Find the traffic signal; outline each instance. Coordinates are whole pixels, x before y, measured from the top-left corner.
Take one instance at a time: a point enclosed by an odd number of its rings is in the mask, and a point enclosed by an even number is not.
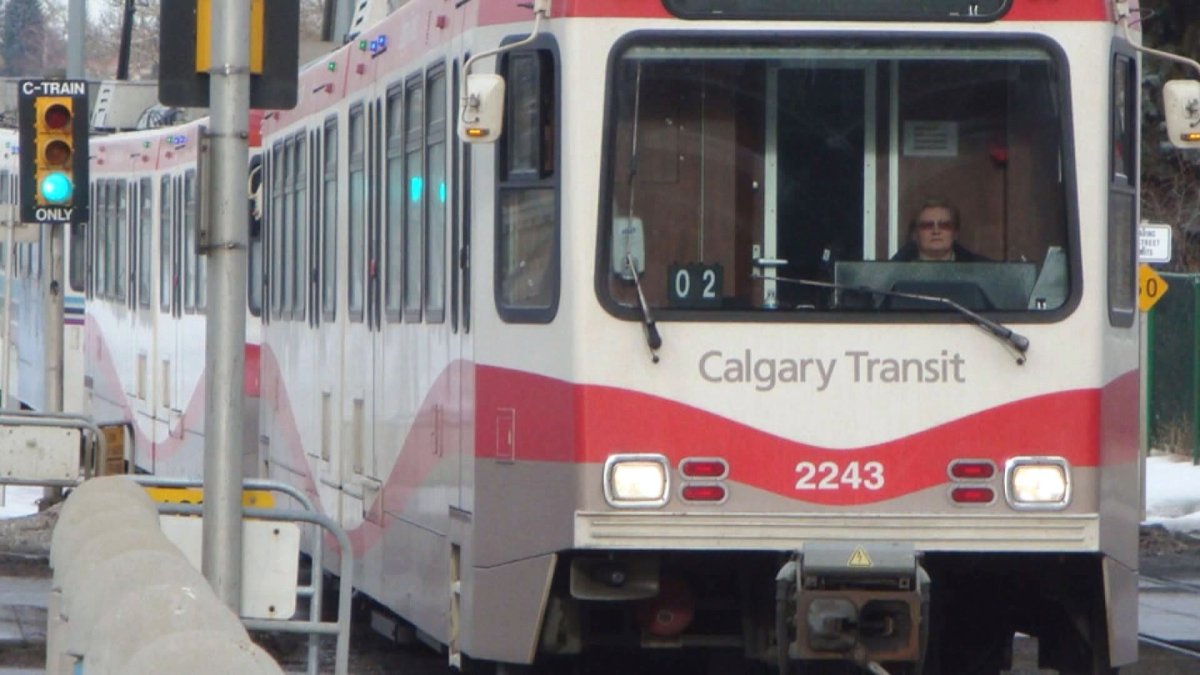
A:
[[[71,205],[74,196],[73,157],[75,152],[72,121],[74,117],[73,101],[69,96],[38,97],[35,101],[35,149],[37,161],[35,172],[35,203],[40,206],[54,206]]]
[[[88,199],[88,101],[86,83],[81,81],[53,80],[34,81],[28,80],[19,83],[21,190],[21,221],[26,222],[49,223],[78,223],[87,221]]]

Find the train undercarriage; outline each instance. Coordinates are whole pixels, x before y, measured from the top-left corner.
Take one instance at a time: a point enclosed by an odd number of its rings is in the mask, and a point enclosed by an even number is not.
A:
[[[587,663],[612,673],[617,658],[622,672],[640,672],[638,663],[661,673],[660,662],[696,662],[689,672],[769,673],[813,675],[868,673],[899,675],[992,675],[1012,667],[1013,635],[1018,632],[1038,638],[1038,665],[1072,675],[1111,674],[1102,565],[1100,555],[918,553],[902,547],[829,546],[791,555],[775,553],[581,553],[561,558],[543,623],[537,669],[555,673],[566,663],[572,671],[590,672]]]

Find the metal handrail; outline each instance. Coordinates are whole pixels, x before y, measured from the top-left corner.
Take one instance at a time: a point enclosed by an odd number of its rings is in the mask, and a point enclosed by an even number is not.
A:
[[[302,622],[289,620],[255,619],[242,619],[243,625],[250,629],[288,632],[305,632],[313,635],[337,633],[335,657],[335,675],[348,675],[350,613],[353,566],[353,556],[349,537],[341,527],[329,517],[314,511],[248,508],[243,508],[243,517],[277,521],[297,521],[310,523],[324,528],[336,537],[341,548],[338,615],[335,623],[315,621]],[[203,515],[203,505],[163,503],[158,506],[159,514],[176,515]],[[322,570],[314,570],[318,575]]]
[[[323,543],[318,539],[314,543],[313,549],[310,554],[311,562],[310,582],[308,586],[297,587],[297,592],[300,597],[310,598],[309,611],[310,620],[318,621],[321,615],[323,598]],[[304,492],[289,484],[269,479],[243,479],[243,489],[266,490],[280,492],[297,500],[306,511],[319,513],[313,502]],[[193,487],[202,487],[203,483],[202,479],[177,478],[140,474],[132,477],[143,486],[188,488]],[[308,664],[307,675],[318,675],[319,653],[318,634],[310,635],[308,647]]]
[[[106,440],[98,424],[85,416],[74,413],[48,412],[4,411],[0,416],[0,425],[6,424],[53,428],[72,428],[93,434],[93,443],[85,447],[85,457],[83,462],[84,478],[100,475],[98,458],[106,456],[107,452]],[[81,481],[69,479],[30,481],[0,477],[0,483],[16,485],[36,485],[56,487],[73,487]],[[98,446],[99,452],[93,450],[94,446]]]

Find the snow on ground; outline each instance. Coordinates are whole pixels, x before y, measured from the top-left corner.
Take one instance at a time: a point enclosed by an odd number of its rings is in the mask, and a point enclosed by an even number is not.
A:
[[[1174,532],[1200,532],[1200,466],[1195,466],[1189,457],[1177,455],[1155,455],[1148,458],[1146,468],[1146,524],[1159,524]]]
[[[0,490],[3,490],[3,498],[0,502],[0,519],[30,515],[37,512],[37,500],[43,496],[44,488],[36,486],[0,486]]]

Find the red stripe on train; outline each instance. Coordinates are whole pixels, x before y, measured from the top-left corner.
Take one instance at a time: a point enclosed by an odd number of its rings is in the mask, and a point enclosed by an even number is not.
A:
[[[613,452],[652,452],[664,454],[674,464],[689,456],[723,456],[730,464],[730,479],[812,504],[845,505],[881,502],[944,483],[948,462],[958,458],[990,459],[1002,466],[1008,458],[1019,455],[1052,455],[1064,457],[1075,466],[1088,467],[1128,461],[1136,451],[1135,415],[1137,396],[1136,372],[1120,377],[1104,389],[1083,389],[1052,393],[1000,405],[907,436],[853,449],[827,448],[779,437],[742,423],[668,399],[606,386],[578,385],[518,371],[482,366],[476,369],[477,400],[476,455],[485,458],[511,458],[521,461],[601,463]],[[842,471],[854,461],[858,470],[878,462],[887,478],[875,490],[796,490],[800,464],[818,466],[830,461]],[[872,422],[873,411],[864,410],[858,417],[864,425]],[[1102,407],[1109,418],[1102,420]]]

